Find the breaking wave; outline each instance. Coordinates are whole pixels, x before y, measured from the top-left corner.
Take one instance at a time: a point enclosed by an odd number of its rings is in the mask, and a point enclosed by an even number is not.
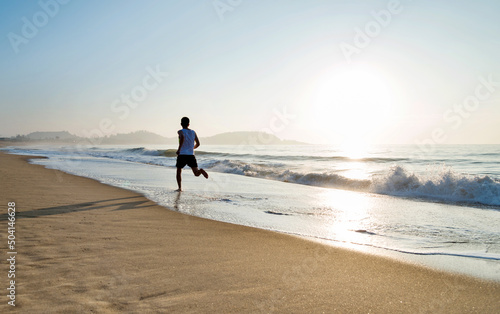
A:
[[[371,190],[375,193],[407,197],[429,199],[454,203],[477,204],[496,206],[500,206],[500,180],[486,176],[476,176],[460,174],[455,172],[450,168],[426,174],[416,174],[407,170],[401,166],[393,166],[387,174],[374,178],[372,182]]]
[[[445,202],[445,203],[477,205],[500,206],[500,182],[488,176],[471,176],[457,173],[450,169],[443,169],[431,174],[418,174],[411,172],[402,166],[393,166],[385,174],[373,176],[372,179],[366,180],[349,178],[336,173],[303,173],[284,169],[278,165],[251,164],[238,161],[222,160],[213,162],[208,168],[213,171],[277,180],[287,182],[314,186],[343,189],[414,198]]]

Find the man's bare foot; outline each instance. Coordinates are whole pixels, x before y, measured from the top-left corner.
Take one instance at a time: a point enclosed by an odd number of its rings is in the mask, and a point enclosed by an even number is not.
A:
[[[207,179],[209,178],[207,177],[209,177],[207,172],[203,169],[200,169],[201,174]]]
[[[175,192],[182,192],[182,189],[178,188],[180,189],[175,190]]]

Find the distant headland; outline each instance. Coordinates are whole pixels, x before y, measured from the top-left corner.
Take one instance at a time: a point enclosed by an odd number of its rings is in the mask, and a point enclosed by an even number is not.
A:
[[[111,135],[103,137],[88,138],[76,136],[66,131],[60,131],[58,132],[33,132],[26,135],[19,135],[12,137],[4,137],[0,139],[4,141],[38,143],[53,143],[76,144],[109,145],[118,144],[155,144],[176,145],[178,141],[177,137],[166,137],[147,131],[140,131]],[[274,135],[269,133],[249,131],[249,132],[241,131],[243,132],[227,132],[208,137],[200,137],[201,144],[208,145],[281,145],[308,145],[308,143],[301,142],[293,140],[283,140]]]

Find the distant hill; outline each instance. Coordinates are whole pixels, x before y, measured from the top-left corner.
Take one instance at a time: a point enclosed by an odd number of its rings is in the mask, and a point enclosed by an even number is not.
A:
[[[76,136],[66,131],[59,132],[34,132],[27,135],[12,137],[11,140],[18,141],[27,141],[65,143],[81,143],[90,142],[94,145],[103,144],[156,144],[175,145],[179,142],[177,137],[166,137],[147,131],[138,131],[125,134],[118,134],[90,140],[91,139]],[[303,145],[307,143],[289,140],[282,140],[272,134],[261,132],[229,132],[219,134],[209,137],[204,137],[200,138],[200,142],[204,145],[296,145]]]
[[[176,140],[175,142],[173,138],[167,138],[157,134],[151,132],[145,131],[138,131],[130,133],[124,134],[119,134],[108,136],[102,139],[101,144],[175,144]]]
[[[60,131],[58,132],[33,132],[26,135],[25,137],[31,140],[63,140],[74,139],[78,138],[77,136],[73,135],[66,131]]]

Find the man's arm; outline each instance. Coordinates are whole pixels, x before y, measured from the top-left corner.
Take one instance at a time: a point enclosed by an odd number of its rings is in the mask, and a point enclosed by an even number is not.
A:
[[[194,149],[198,148],[200,146],[200,142],[198,138],[196,132],[195,134],[195,142]]]
[[[179,139],[179,146],[177,151],[176,154],[179,155],[181,147],[182,147],[184,140],[184,135],[182,131],[180,130],[178,131]]]

